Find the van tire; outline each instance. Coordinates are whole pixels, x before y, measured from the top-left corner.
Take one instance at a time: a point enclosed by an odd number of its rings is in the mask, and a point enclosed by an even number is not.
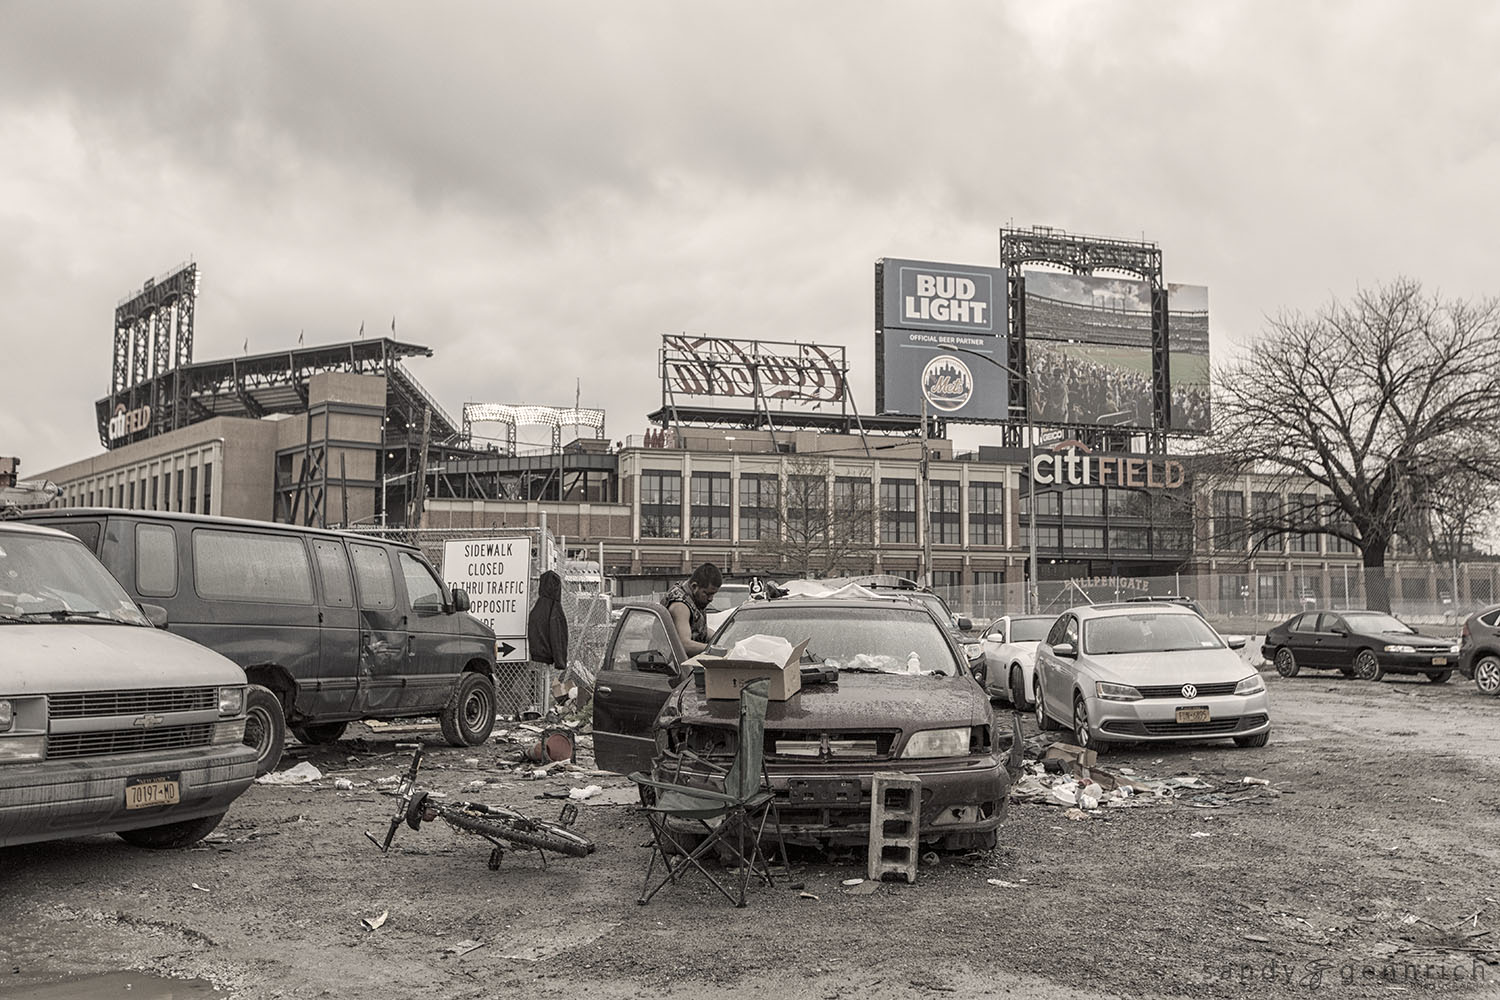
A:
[[[444,737],[452,746],[475,746],[484,743],[489,737],[494,727],[496,699],[493,683],[489,677],[476,671],[467,671],[460,676],[453,695],[441,713],[440,722]]]
[[[326,745],[340,740],[347,728],[348,722],[336,722],[334,723],[299,725],[291,728],[292,734],[301,742],[308,745]]]
[[[119,837],[133,846],[150,849],[178,849],[187,847],[198,842],[215,829],[225,814],[221,813],[191,820],[117,832]]]
[[[282,755],[286,734],[286,726],[284,709],[276,694],[263,686],[252,684],[247,688],[246,711],[246,725],[244,743],[257,751],[256,772],[257,778],[274,770],[279,763]]]

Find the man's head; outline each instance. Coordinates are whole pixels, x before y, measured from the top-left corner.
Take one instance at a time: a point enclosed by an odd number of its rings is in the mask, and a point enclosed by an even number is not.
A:
[[[717,566],[711,563],[704,563],[697,567],[688,581],[688,590],[696,605],[701,609],[708,607],[722,585],[722,575]]]

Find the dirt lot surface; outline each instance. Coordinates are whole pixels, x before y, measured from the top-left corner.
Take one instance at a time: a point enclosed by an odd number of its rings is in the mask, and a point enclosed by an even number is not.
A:
[[[1015,802],[995,852],[943,856],[912,885],[841,886],[863,874],[863,860],[806,857],[792,878],[806,889],[756,887],[743,911],[694,887],[667,890],[646,908],[635,903],[648,855],[646,824],[626,803],[628,783],[578,770],[526,782],[508,766],[520,744],[494,741],[474,751],[444,746],[435,724],[373,728],[331,747],[293,748],[282,767],[309,760],[326,775],[313,785],[256,785],[237,802],[210,842],[183,852],[142,852],[110,836],[0,850],[0,996],[181,996],[406,998],[700,996],[817,998],[909,996],[1150,997],[1489,995],[1500,993],[1500,903],[1500,801],[1493,778],[1500,752],[1499,705],[1456,677],[1444,687],[1406,678],[1371,685],[1321,673],[1288,680],[1268,675],[1276,727],[1266,749],[1236,749],[1229,742],[1116,751],[1100,762],[1155,777],[1198,776],[1211,785],[1144,808],[1103,809],[1073,821],[1061,807]],[[487,870],[488,844],[437,824],[400,832],[389,856],[375,851],[362,831],[383,831],[393,801],[366,785],[340,791],[335,778],[366,783],[397,772],[404,760],[394,744],[415,738],[429,747],[424,786],[552,816],[560,803],[535,796],[600,783],[607,791],[583,804],[576,827],[599,844],[586,860],[510,852],[499,871]],[[362,923],[387,914],[376,931]]]

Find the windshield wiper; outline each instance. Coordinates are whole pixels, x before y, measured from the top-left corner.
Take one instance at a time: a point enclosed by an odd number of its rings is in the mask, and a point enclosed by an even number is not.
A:
[[[75,619],[80,619],[105,622],[115,624],[132,624],[101,611],[90,611],[66,609],[54,609],[43,611],[21,612],[21,620],[30,621],[39,618],[44,618],[56,622],[63,622]]]

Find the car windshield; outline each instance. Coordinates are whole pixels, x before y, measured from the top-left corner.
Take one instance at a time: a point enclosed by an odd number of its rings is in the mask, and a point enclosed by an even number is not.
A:
[[[795,645],[807,639],[806,655],[812,662],[836,666],[840,671],[957,675],[961,669],[942,631],[923,610],[895,605],[889,608],[854,608],[798,607],[787,600],[754,607],[748,606],[735,614],[715,639],[716,645],[728,647],[750,635],[762,634],[783,637]]]
[[[1415,630],[1403,623],[1392,615],[1376,612],[1370,613],[1346,613],[1342,616],[1352,632],[1364,634],[1381,634],[1385,633],[1404,634],[1415,634]]]
[[[0,623],[41,623],[57,621],[97,620],[150,627],[147,620],[119,585],[85,547],[73,538],[5,532],[0,534]]]
[[[1012,620],[1010,642],[1039,642],[1044,641],[1055,619],[1049,617],[1045,618],[1018,618]]]
[[[1214,630],[1195,614],[1175,613],[1141,612],[1104,617],[1086,621],[1084,627],[1084,652],[1095,655],[1146,653],[1223,648],[1223,642]]]
[[[749,585],[725,585],[719,589],[711,603],[710,610],[723,611],[732,610],[747,601],[750,595]]]

